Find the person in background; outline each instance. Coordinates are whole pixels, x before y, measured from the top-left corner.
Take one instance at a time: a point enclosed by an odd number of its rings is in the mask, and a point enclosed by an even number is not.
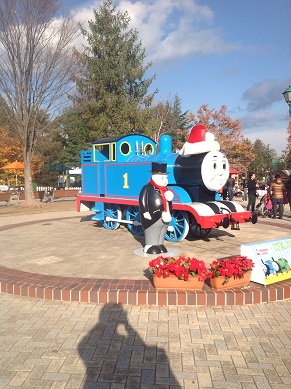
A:
[[[242,200],[245,201],[247,201],[248,197],[248,181],[245,174],[242,174],[242,180],[241,184],[243,192],[243,196]]]
[[[255,173],[251,173],[249,174],[248,187],[248,199],[247,210],[249,211],[251,207],[251,211],[254,212],[255,208],[256,199],[257,183],[255,179]]]
[[[234,196],[235,179],[233,178],[231,174],[229,176],[228,182],[227,180],[228,194],[229,200],[232,201]]]
[[[228,184],[227,186],[228,180],[224,185],[222,189],[222,194],[223,200],[227,200],[228,192]]]
[[[275,180],[271,183],[270,188],[270,193],[272,197],[273,211],[273,216],[274,220],[276,217],[277,209],[279,205],[279,219],[282,219],[283,215],[284,194],[286,192],[286,188],[284,183],[283,183],[279,173],[275,175]]]
[[[290,212],[291,210],[291,174],[290,174],[288,179],[286,183],[285,184],[286,189],[287,193],[288,203],[289,201]]]

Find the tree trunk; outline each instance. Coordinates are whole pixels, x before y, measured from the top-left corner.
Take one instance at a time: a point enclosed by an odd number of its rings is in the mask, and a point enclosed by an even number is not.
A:
[[[25,205],[28,206],[39,206],[38,202],[34,199],[34,196],[32,184],[31,169],[31,165],[32,155],[29,153],[24,153],[24,179],[25,199]]]

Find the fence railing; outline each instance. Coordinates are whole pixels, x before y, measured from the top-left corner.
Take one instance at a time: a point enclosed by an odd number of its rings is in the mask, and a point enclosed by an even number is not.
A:
[[[74,186],[66,187],[50,186],[37,186],[37,191],[45,191],[49,192],[53,190],[77,190],[81,191],[82,188],[80,187],[72,187]],[[24,188],[23,189],[24,191]]]

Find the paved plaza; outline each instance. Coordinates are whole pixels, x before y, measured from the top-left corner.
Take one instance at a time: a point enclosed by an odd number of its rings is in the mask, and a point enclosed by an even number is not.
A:
[[[111,231],[107,230],[90,219],[94,212],[77,212],[68,206],[68,202],[64,201],[65,210],[52,211],[53,203],[49,211],[32,213],[21,213],[21,207],[18,214],[1,214],[1,212],[9,211],[0,206],[0,235],[1,252],[0,265],[19,270],[44,274],[60,276],[119,279],[130,279],[141,280],[145,279],[144,272],[151,258],[139,256],[133,253],[144,246],[144,236],[133,236],[123,224],[118,229]],[[274,239],[291,237],[291,213],[287,207],[282,220],[265,218],[259,218],[258,224],[245,223],[240,225],[240,230],[222,229],[213,229],[206,239],[199,239],[191,237],[175,243],[164,241],[168,250],[177,250],[179,254],[197,258],[204,261],[208,265],[215,259],[240,254],[240,249],[242,244]],[[55,202],[56,206],[60,207],[60,203]]]
[[[117,389],[130,388],[134,389],[167,388],[203,389],[210,388],[239,389],[291,389],[291,301],[245,306],[204,308],[194,307],[168,307],[101,305],[78,303],[68,303],[18,297],[0,293],[0,388],[50,388]]]
[[[185,388],[190,389],[222,388],[227,389],[291,389],[291,299],[271,303],[228,306],[199,307],[193,306],[167,306],[104,304],[56,301],[0,293],[0,388],[113,389]],[[56,212],[14,213],[2,212],[0,208],[0,237],[1,253],[0,264],[24,271],[83,277],[96,276],[101,271],[93,256],[101,250],[104,260],[118,254],[124,259],[113,271],[116,277],[144,277],[141,273],[147,264],[147,259],[135,256],[132,251],[143,242],[134,239],[125,228],[112,232],[93,226],[88,214],[81,215],[70,209]],[[242,226],[240,231],[222,230],[215,231],[204,241],[186,240],[176,245],[181,251],[190,252],[204,260],[237,253],[241,243],[291,236],[291,218],[288,210],[282,220],[260,220],[254,227],[249,223]],[[110,244],[104,240],[110,233]],[[108,273],[102,275],[110,278],[112,274]],[[93,246],[87,242],[97,241]]]

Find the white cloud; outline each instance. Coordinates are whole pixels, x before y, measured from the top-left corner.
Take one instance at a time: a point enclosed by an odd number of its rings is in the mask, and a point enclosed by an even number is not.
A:
[[[242,134],[252,142],[253,142],[257,139],[259,139],[266,145],[270,144],[269,145],[271,149],[275,149],[278,155],[281,155],[283,150],[285,150],[287,146],[287,132],[286,128],[278,128],[280,127],[272,129],[265,130],[261,130],[255,129],[251,132],[246,131]]]
[[[273,127],[274,123],[279,122],[277,121],[282,119],[280,117],[279,119],[276,115],[272,115],[269,111],[255,111],[257,112],[252,112],[249,114],[241,117],[242,127],[246,130],[254,128],[263,127]]]
[[[248,104],[248,109],[251,111],[255,111],[263,108],[265,109],[269,107],[275,102],[282,101],[282,93],[291,82],[291,78],[287,78],[280,81],[273,79],[265,79],[255,84],[244,92],[242,97]]]
[[[284,120],[282,116],[283,115],[273,114],[269,111],[256,111],[249,114],[240,118],[242,123],[242,134],[253,142],[257,139],[260,139],[265,145],[269,144],[271,149],[275,149],[278,155],[281,155],[282,151],[286,149],[287,143],[287,129],[288,121]],[[284,128],[284,124],[286,125]]]
[[[121,12],[127,11],[131,20],[130,26],[137,29],[143,46],[146,50],[148,60],[157,63],[176,59],[180,59],[195,54],[202,54],[223,53],[229,51],[236,50],[241,48],[241,42],[225,42],[222,31],[212,26],[215,16],[212,10],[206,5],[199,4],[194,0],[157,0],[140,1],[120,0],[115,3]],[[93,7],[97,12],[102,1],[95,0],[85,7],[78,9],[78,18],[82,24],[86,25],[87,21],[93,19]]]
[[[120,1],[120,8],[128,11],[131,18],[131,23],[139,32],[143,44],[146,48],[149,59],[156,63],[176,59],[180,59],[186,56],[200,53],[205,54],[226,52],[240,47],[240,43],[229,43],[224,41],[222,31],[211,27],[213,21],[215,16],[212,11],[208,6],[199,4],[192,0],[164,0],[132,3],[128,0]]]

